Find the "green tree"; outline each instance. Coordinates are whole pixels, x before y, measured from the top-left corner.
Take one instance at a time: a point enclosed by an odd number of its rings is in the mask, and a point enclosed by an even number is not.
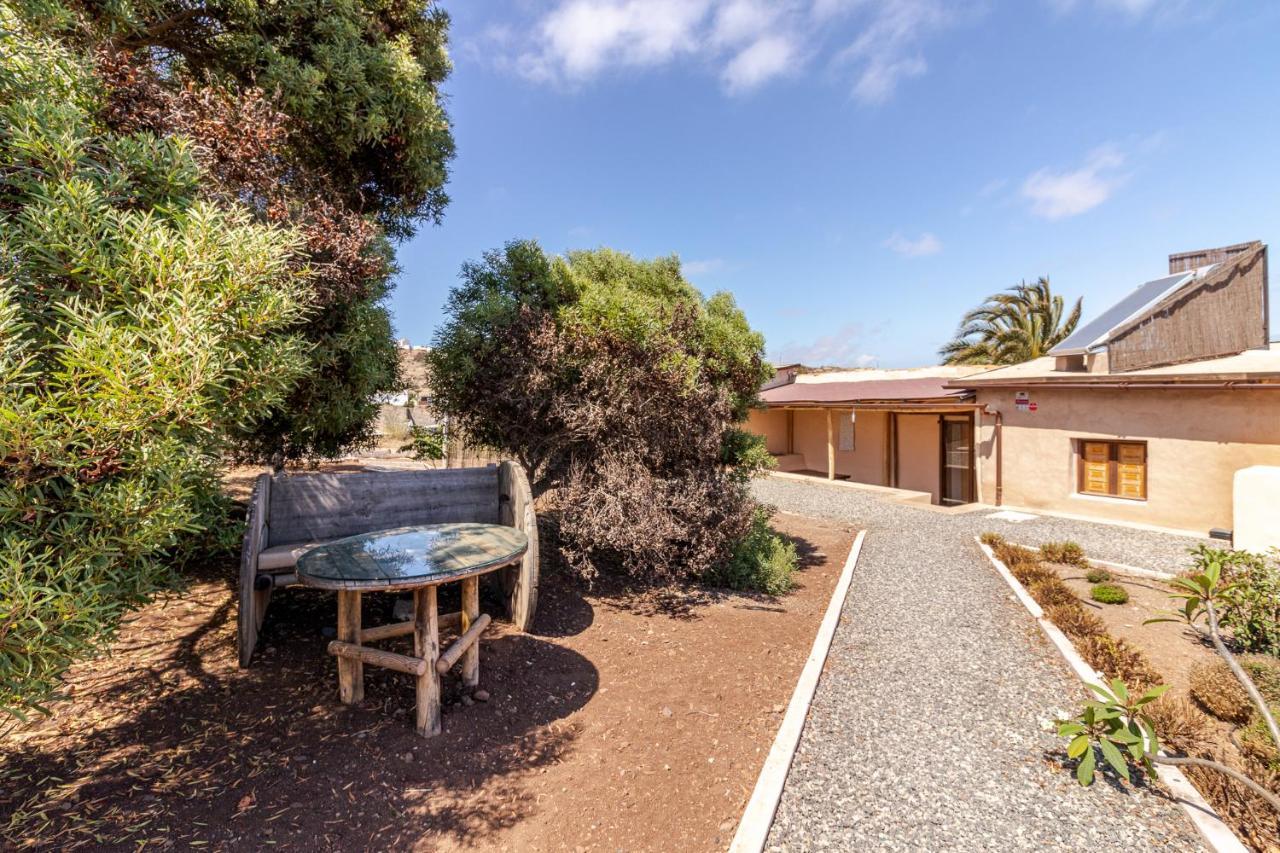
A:
[[[549,258],[534,241],[518,241],[463,267],[462,282],[450,295],[448,317],[427,357],[435,406],[470,440],[516,456],[529,472],[534,491],[560,504],[560,551],[585,577],[614,566],[635,577],[657,580],[704,576],[729,558],[755,525],[755,507],[745,481],[769,457],[740,428],[770,371],[763,358],[763,342],[727,293],[705,298],[682,277],[678,257],[642,260],[604,248]],[[751,541],[776,552],[770,537],[754,536]],[[763,566],[771,561],[744,559],[742,563]]]
[[[945,364],[1016,364],[1044,356],[1074,330],[1079,321],[1082,308],[1082,299],[1077,299],[1070,313],[1066,314],[1063,296],[1053,294],[1048,277],[1041,277],[1033,285],[1023,282],[1007,291],[990,296],[983,304],[965,315],[954,339],[942,347],[939,353]]]
[[[338,452],[370,440],[376,395],[398,389],[400,368],[385,302],[395,272],[390,241],[409,237],[421,222],[438,222],[448,201],[445,186],[455,146],[439,88],[452,70],[447,51],[448,16],[428,0],[288,0],[266,3],[147,1],[133,3],[46,3],[27,4],[42,14],[45,25],[97,54],[108,97],[106,119],[115,131],[186,135],[195,139],[207,179],[203,192],[223,203],[243,203],[264,220],[294,226],[304,234],[316,309],[298,329],[310,342],[311,366],[287,400],[242,437],[240,456],[276,461]]]
[[[306,342],[292,331],[308,316],[310,291],[301,235],[292,230],[258,223],[242,208],[223,208],[201,197],[202,174],[189,137],[114,133],[101,122],[104,103],[91,58],[41,33],[8,3],[0,3],[0,293],[0,683],[0,709],[19,715],[42,706],[70,661],[103,647],[126,611],[174,581],[174,570],[200,538],[228,532],[217,474],[230,435],[250,427],[261,412],[281,404],[307,365]]]

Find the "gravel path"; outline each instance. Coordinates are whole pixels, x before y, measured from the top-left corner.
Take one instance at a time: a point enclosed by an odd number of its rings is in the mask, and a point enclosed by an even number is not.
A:
[[[851,589],[769,839],[769,850],[1201,850],[1200,838],[1177,805],[1152,790],[1112,787],[1102,781],[1085,790],[1046,753],[1062,745],[1049,729],[1057,710],[1075,708],[1084,691],[972,540],[974,533],[990,528],[1027,543],[1071,537],[1098,558],[1155,568],[1176,568],[1188,539],[1048,517],[1004,527],[978,513],[950,515],[888,502],[881,493],[770,478],[756,483],[757,497],[786,511],[856,522],[868,531]]]

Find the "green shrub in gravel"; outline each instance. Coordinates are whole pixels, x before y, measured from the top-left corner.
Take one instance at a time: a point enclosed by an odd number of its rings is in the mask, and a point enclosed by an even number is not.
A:
[[[1110,582],[1113,578],[1113,575],[1105,569],[1101,568],[1092,568],[1085,575],[1087,581],[1092,584],[1098,584]]]
[[[1042,558],[1049,562],[1083,567],[1087,567],[1088,563],[1083,549],[1079,544],[1072,541],[1050,542],[1042,544],[1039,549]]]
[[[1091,599],[1106,604],[1125,604],[1129,598],[1127,591],[1119,585],[1111,583],[1098,583],[1091,588]]]

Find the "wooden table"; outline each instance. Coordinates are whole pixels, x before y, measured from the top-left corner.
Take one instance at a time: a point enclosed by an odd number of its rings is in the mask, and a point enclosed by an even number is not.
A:
[[[440,679],[460,658],[463,683],[473,689],[479,682],[479,637],[491,620],[479,611],[479,576],[519,562],[529,545],[525,533],[505,525],[471,523],[449,523],[389,529],[340,539],[314,548],[299,558],[296,571],[301,584],[338,591],[338,638],[327,646],[329,653],[337,657],[340,700],[350,705],[363,699],[363,665],[367,663],[410,674],[416,678],[416,730],[427,738],[441,732]],[[414,619],[366,629],[361,628],[361,596],[363,592],[413,590]],[[440,617],[437,608],[437,586],[459,580],[462,586],[462,611]],[[409,656],[370,647],[366,643],[409,634],[414,636],[414,654]],[[439,652],[440,627],[458,626],[461,635],[445,652]]]

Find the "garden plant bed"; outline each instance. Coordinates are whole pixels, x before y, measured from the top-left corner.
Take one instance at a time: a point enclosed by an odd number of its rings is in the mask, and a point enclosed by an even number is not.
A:
[[[1230,770],[1184,765],[1185,774],[1240,840],[1257,850],[1280,850],[1280,827],[1274,807],[1223,772],[1242,773],[1264,788],[1275,793],[1280,776],[1260,755],[1275,754],[1258,720],[1259,742],[1238,743],[1252,710],[1246,696],[1205,637],[1173,615],[1179,600],[1173,597],[1174,583],[1112,571],[1088,580],[1085,566],[1049,561],[1051,544],[1038,551],[982,537],[1029,596],[1044,610],[1044,617],[1061,631],[1087,669],[1100,671],[1106,679],[1120,679],[1134,692],[1165,684],[1169,692],[1142,712],[1159,733],[1162,747],[1181,761],[1209,759]],[[1259,679],[1261,673],[1274,682],[1277,662],[1271,657],[1241,658],[1241,663]],[[1220,844],[1235,843],[1222,823],[1207,822],[1200,828],[1208,834],[1223,833]],[[1100,603],[1094,600],[1104,585],[1117,603]],[[1147,622],[1156,617],[1169,617],[1169,621]],[[1274,708],[1274,691],[1268,693]]]
[[[705,591],[649,597],[642,603],[601,585],[591,592],[554,571],[545,572],[535,632],[522,636],[500,622],[486,634],[480,681],[491,701],[461,707],[456,680],[446,679],[444,735],[425,741],[412,732],[413,681],[385,670],[367,671],[365,702],[349,708],[337,702],[333,662],[320,629],[334,624],[332,597],[307,590],[290,590],[275,599],[253,667],[236,667],[233,559],[206,568],[185,592],[141,609],[124,627],[111,656],[75,666],[66,682],[70,700],[54,706],[54,715],[9,732],[0,739],[0,847],[47,849],[155,847],[241,849],[271,844],[283,849],[723,849],[731,840],[855,535],[848,525],[779,515],[778,529],[796,539],[803,562],[795,591],[779,599]],[[371,624],[389,619],[393,596],[370,596],[364,613]]]

